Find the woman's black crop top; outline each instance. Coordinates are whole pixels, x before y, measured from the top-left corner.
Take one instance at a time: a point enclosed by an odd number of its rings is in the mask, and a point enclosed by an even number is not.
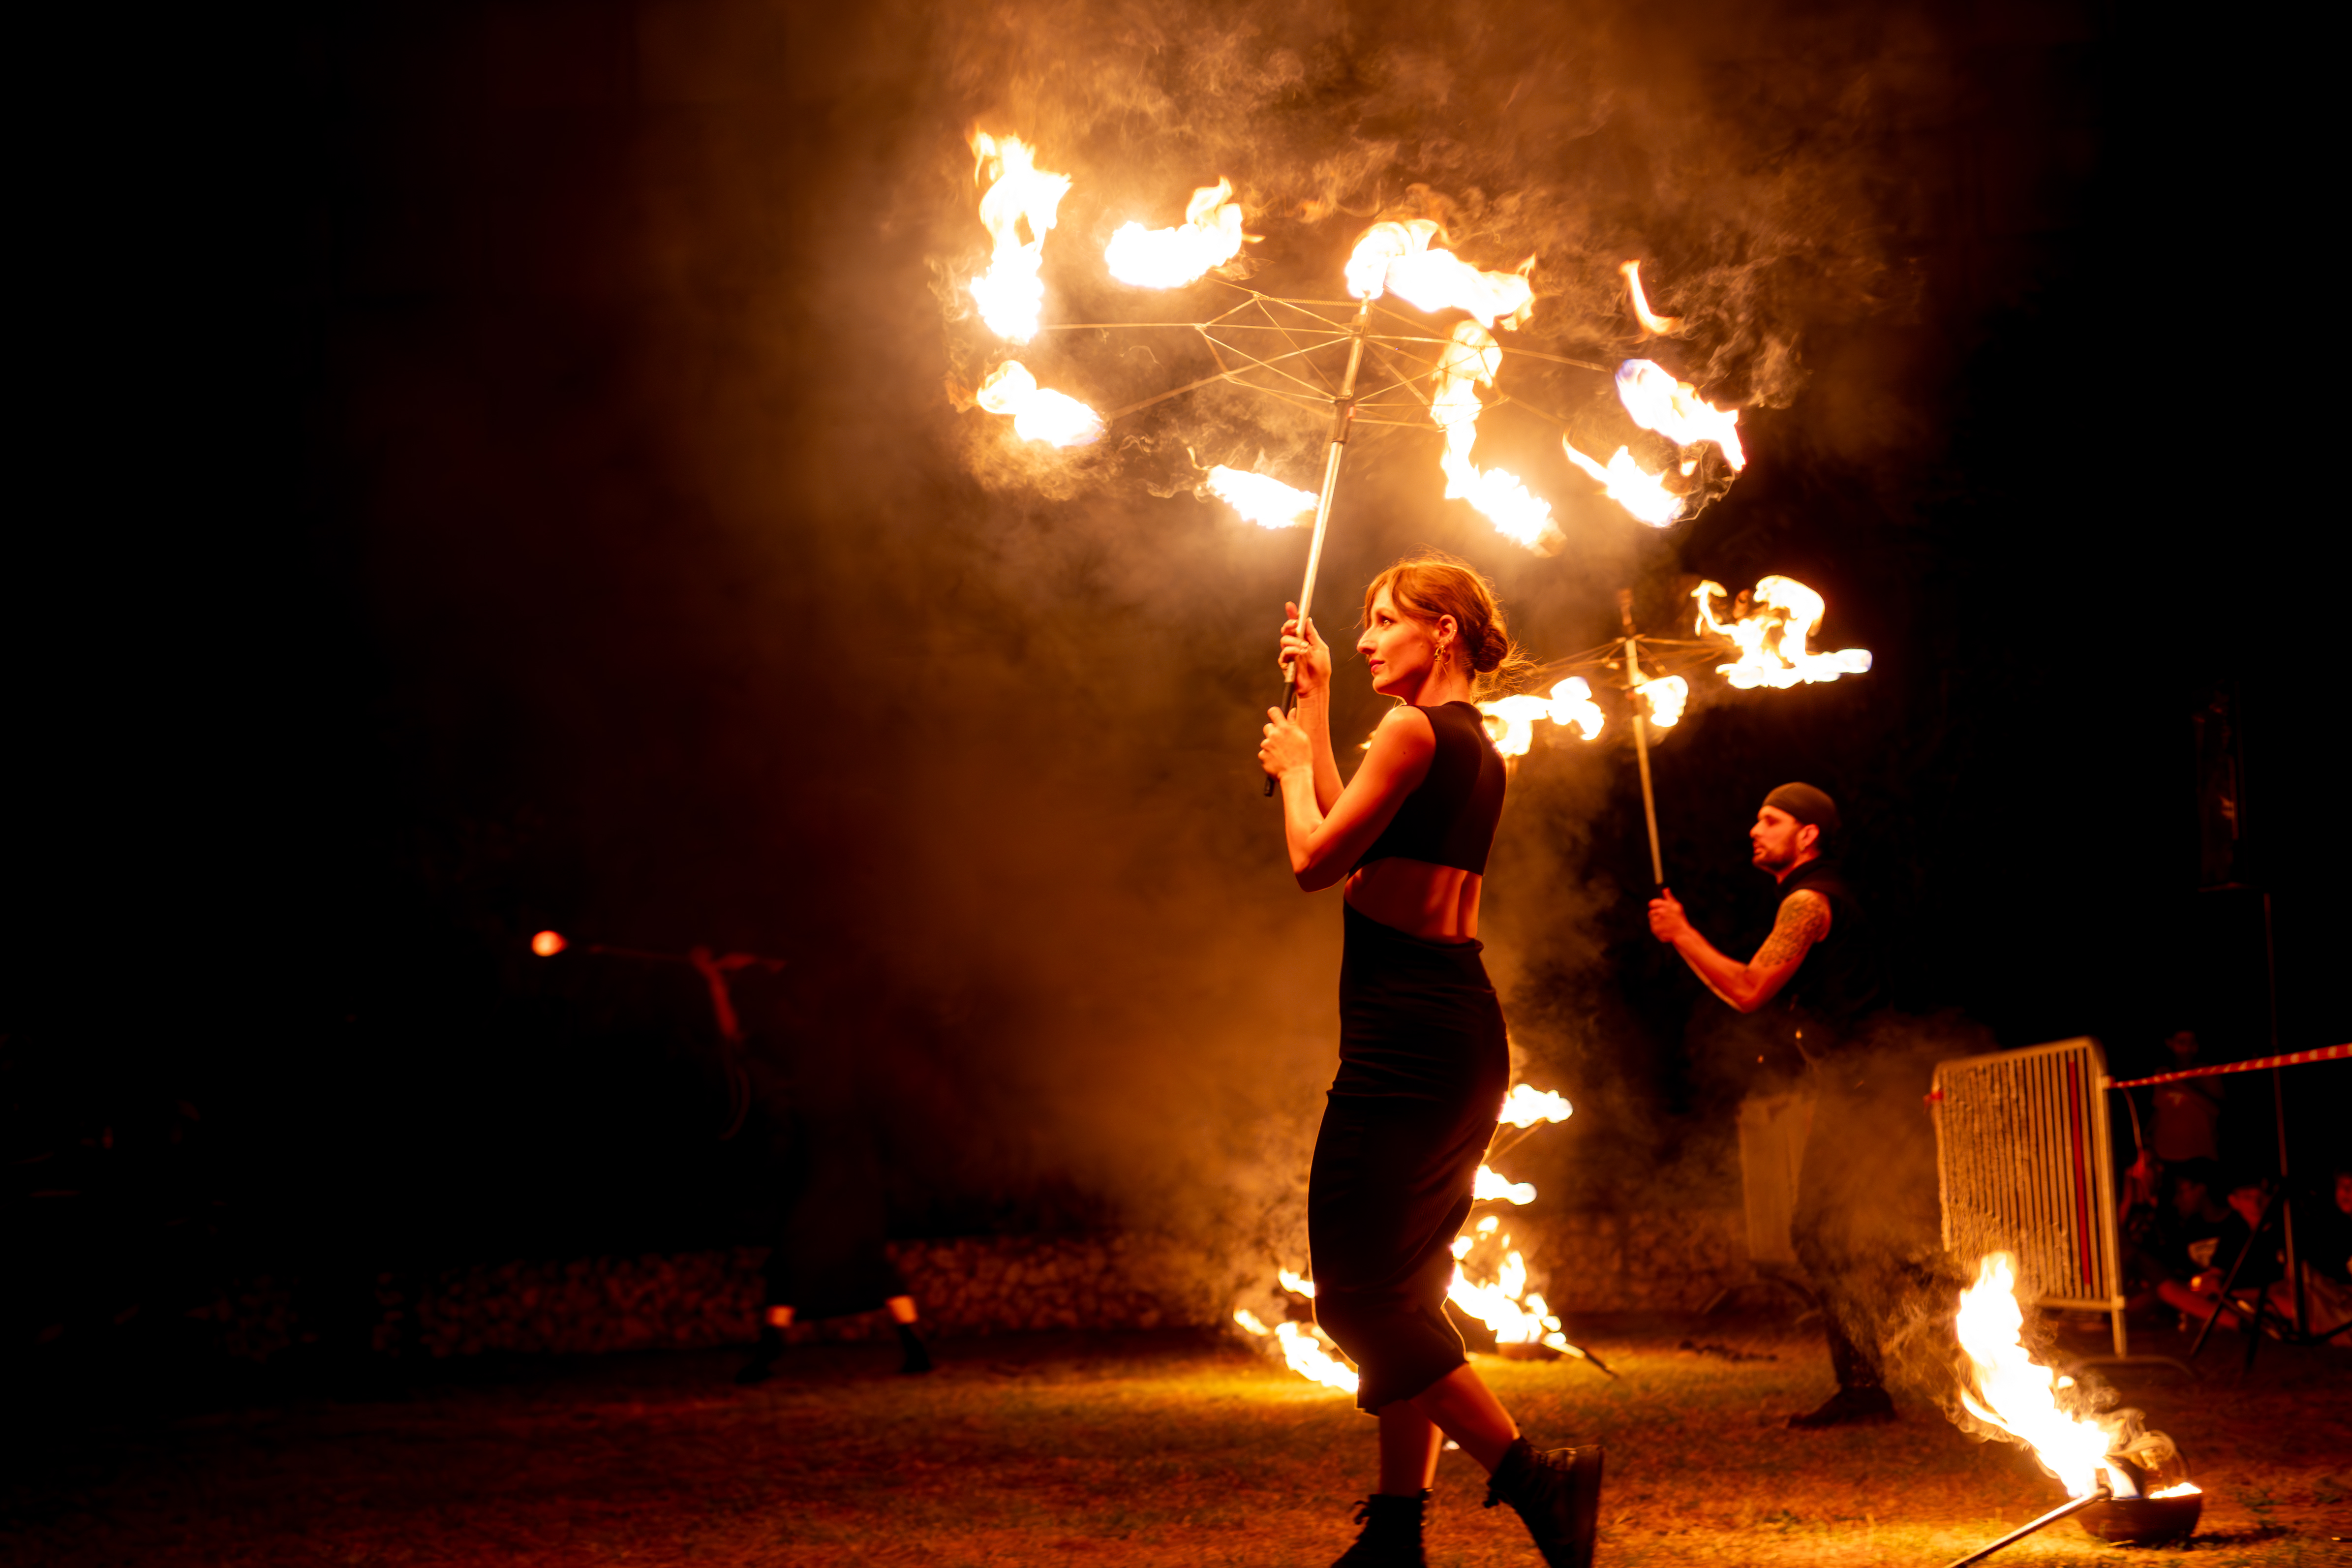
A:
[[[1504,800],[1507,767],[1487,736],[1481,715],[1471,703],[1457,701],[1419,710],[1432,723],[1436,749],[1424,779],[1403,801],[1391,821],[1356,863],[1356,869],[1383,858],[1404,858],[1483,875]]]

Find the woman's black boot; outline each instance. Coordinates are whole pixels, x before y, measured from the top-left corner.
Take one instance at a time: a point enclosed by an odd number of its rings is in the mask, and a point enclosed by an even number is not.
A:
[[[785,1343],[782,1333],[774,1325],[762,1325],[751,1356],[734,1373],[734,1381],[739,1384],[749,1386],[766,1381],[782,1354]]]
[[[1493,1474],[1485,1507],[1492,1508],[1507,1502],[1523,1518],[1549,1568],[1590,1568],[1594,1552],[1604,1450],[1597,1445],[1538,1452],[1522,1437],[1514,1442]]]
[[[1356,1520],[1363,1527],[1356,1542],[1333,1564],[1333,1568],[1427,1568],[1423,1540],[1424,1510],[1430,1492],[1425,1490],[1411,1495],[1375,1494],[1358,1506]]]

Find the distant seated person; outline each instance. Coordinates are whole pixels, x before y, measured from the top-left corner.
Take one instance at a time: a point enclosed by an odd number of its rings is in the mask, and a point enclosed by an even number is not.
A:
[[[2331,1336],[2338,1346],[2352,1346],[2352,1157],[2339,1159],[2332,1174],[2332,1188],[2322,1204],[2298,1202],[2296,1208],[2297,1250],[2302,1278],[2305,1329],[2314,1335]],[[2272,1288],[2271,1301],[2284,1321],[2292,1321],[2292,1292],[2284,1279]]]
[[[2228,1214],[2215,1237],[2205,1268],[2189,1280],[2185,1297],[2175,1289],[2159,1289],[2166,1300],[2194,1320],[2215,1316],[2219,1326],[2234,1330],[2245,1326],[2242,1313],[2222,1300],[2223,1286],[2228,1285],[2228,1302],[2243,1307],[2285,1278],[2282,1227],[2267,1221],[2273,1190],[2259,1174],[2244,1173],[2229,1182]]]
[[[2130,1242],[2128,1266],[2134,1288],[2131,1301],[2136,1308],[2159,1301],[2178,1311],[2195,1310],[2201,1317],[2212,1304],[2191,1291],[2189,1282],[2209,1268],[2230,1210],[2213,1191],[2221,1183],[2214,1161],[2192,1158],[2165,1168],[2145,1155],[2131,1172],[2134,1187],[2157,1179],[2162,1197],[2126,1224]]]

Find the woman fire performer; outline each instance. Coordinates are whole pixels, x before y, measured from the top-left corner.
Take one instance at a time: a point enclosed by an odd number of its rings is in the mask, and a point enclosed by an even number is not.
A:
[[[1475,1173],[1494,1133],[1510,1068],[1504,1021],[1475,938],[1481,881],[1505,795],[1505,768],[1471,700],[1475,680],[1518,661],[1489,584],[1462,563],[1432,554],[1398,563],[1370,584],[1360,641],[1375,690],[1393,700],[1353,778],[1341,784],[1329,733],[1330,649],[1289,605],[1281,658],[1297,672],[1296,717],[1271,709],[1258,758],[1281,786],[1289,861],[1307,891],[1345,882],[1340,1058],[1314,1152],[1307,1213],[1318,1321],[1360,1369],[1359,1405],[1379,1418],[1379,1489],[1359,1510],[1361,1536],[1334,1568],[1423,1564],[1423,1521],[1443,1437],[1450,1437],[1490,1472],[1487,1505],[1512,1504],[1552,1568],[1587,1568],[1592,1554],[1603,1458],[1600,1446],[1536,1451],[1467,1362],[1444,1304],[1455,1263],[1451,1247],[1472,1208]]]

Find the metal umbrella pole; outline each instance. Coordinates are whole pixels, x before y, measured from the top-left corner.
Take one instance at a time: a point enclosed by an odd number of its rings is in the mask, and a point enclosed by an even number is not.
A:
[[[1625,634],[1623,647],[1634,737],[1654,885],[1664,888],[1663,866],[1643,708],[1638,690],[1643,683],[1639,664],[1638,636],[1633,619],[1631,589],[1620,589],[1618,595],[1622,625]]]
[[[1351,328],[1349,353],[1341,384],[1333,398],[1333,425],[1307,564],[1297,604],[1297,620],[1302,637],[1306,636],[1315,585],[1337,486],[1355,411],[1355,388],[1366,344],[1371,302],[1368,297],[1360,303]],[[1297,676],[1294,661],[1286,661],[1286,676],[1280,708],[1286,715],[1295,709]],[[1270,797],[1276,794],[1276,780],[1268,774],[1263,794]]]

